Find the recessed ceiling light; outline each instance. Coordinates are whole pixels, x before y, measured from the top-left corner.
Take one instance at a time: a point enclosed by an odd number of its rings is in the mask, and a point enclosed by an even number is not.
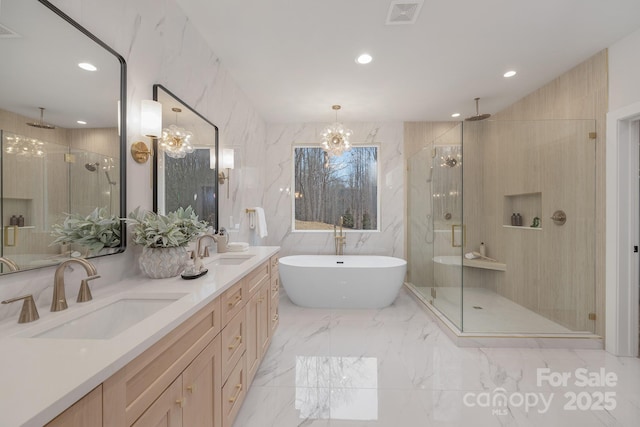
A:
[[[87,71],[96,71],[97,69],[97,67],[92,64],[84,62],[78,64],[79,67]]]
[[[87,122],[82,120],[78,120],[77,123],[82,125],[86,125],[87,123]]]
[[[372,57],[371,55],[367,53],[362,53],[356,60],[356,62],[359,64],[367,64],[371,62],[373,58]]]
[[[516,75],[517,73],[516,71],[512,70],[505,72],[503,76],[506,78],[512,77]]]
[[[461,116],[460,115],[462,114],[458,113],[454,113],[450,116],[454,118]]]

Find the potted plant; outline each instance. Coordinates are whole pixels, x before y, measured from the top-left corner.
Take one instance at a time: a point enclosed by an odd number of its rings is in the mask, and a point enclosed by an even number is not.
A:
[[[110,215],[105,208],[96,208],[87,216],[81,215],[77,213],[68,214],[62,224],[54,224],[52,227],[51,235],[57,238],[50,245],[58,244],[63,245],[72,243],[81,245],[87,248],[87,254],[97,254],[105,248],[115,248],[120,246],[121,240],[121,219],[116,215]]]
[[[129,214],[127,222],[132,228],[133,242],[143,246],[143,252],[139,259],[139,266],[146,275],[153,278],[164,278],[177,276],[184,270],[189,258],[185,247],[196,237],[207,229],[208,225],[205,221],[200,221],[190,205],[185,209],[181,208],[163,215],[148,211],[141,212],[139,207]]]

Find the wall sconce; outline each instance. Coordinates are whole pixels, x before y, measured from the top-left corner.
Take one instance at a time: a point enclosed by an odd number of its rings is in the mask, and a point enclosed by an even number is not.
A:
[[[218,177],[220,185],[224,185],[225,181],[229,181],[230,177],[230,170],[234,168],[234,149],[223,149],[222,156],[221,169],[226,169],[226,174],[222,171],[219,172]],[[231,183],[227,182],[227,198],[229,198],[229,189]]]
[[[156,101],[150,100],[142,100],[141,105],[141,134],[150,138],[157,138],[161,135],[162,129],[162,104]],[[138,163],[143,163],[147,162],[152,154],[153,154],[145,142],[139,141],[131,145],[131,153],[134,160]]]

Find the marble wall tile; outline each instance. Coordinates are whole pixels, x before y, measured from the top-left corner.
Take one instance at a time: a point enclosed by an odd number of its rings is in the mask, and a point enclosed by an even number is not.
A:
[[[332,233],[311,232],[292,232],[293,172],[293,144],[318,144],[321,138],[320,134],[327,123],[306,123],[304,124],[271,124],[267,126],[266,154],[264,162],[267,166],[263,201],[268,223],[269,234],[262,243],[282,246],[281,255],[300,254],[334,254],[334,242]],[[371,254],[404,257],[404,216],[403,123],[345,123],[345,126],[354,130],[353,143],[372,143],[379,144],[380,148],[380,232],[347,232],[347,242],[344,254]]]

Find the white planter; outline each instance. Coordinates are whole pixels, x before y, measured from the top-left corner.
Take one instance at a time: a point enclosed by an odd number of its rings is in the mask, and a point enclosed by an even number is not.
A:
[[[152,248],[144,247],[141,255],[139,259],[139,266],[143,273],[152,278],[166,278],[178,276],[184,270],[189,258],[185,247],[157,248]]]

